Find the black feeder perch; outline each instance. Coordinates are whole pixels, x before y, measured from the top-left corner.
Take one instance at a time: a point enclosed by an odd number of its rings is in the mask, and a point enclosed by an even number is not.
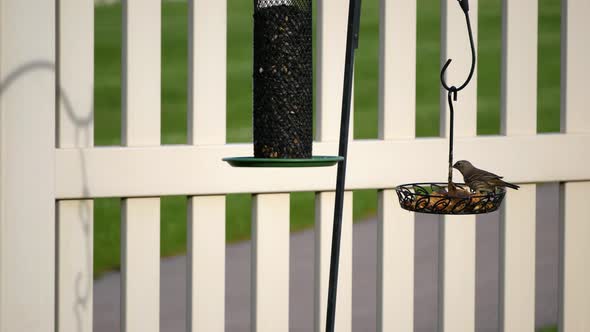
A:
[[[433,214],[451,214],[458,215],[477,214],[493,212],[499,208],[504,198],[506,192],[504,188],[497,187],[494,192],[482,194],[474,192],[465,184],[452,182],[454,113],[453,102],[457,100],[457,93],[466,87],[472,77],[475,67],[476,57],[470,21],[468,13],[469,9],[468,0],[457,0],[465,16],[469,38],[472,58],[471,69],[465,82],[458,87],[447,85],[444,76],[446,70],[451,63],[451,59],[447,60],[441,71],[440,79],[443,87],[446,91],[450,114],[448,183],[415,183],[399,185],[395,188],[402,208],[410,211]]]
[[[355,50],[358,46],[358,36],[360,16],[360,0],[349,0],[349,5],[341,118],[338,156],[312,156],[312,122],[313,118],[312,107],[313,74],[312,49],[312,0],[254,0],[254,36],[253,97],[254,157],[228,157],[222,159],[235,167],[317,167],[338,164],[331,252],[326,325],[326,332],[334,332],[341,230],[350,117],[353,71]]]

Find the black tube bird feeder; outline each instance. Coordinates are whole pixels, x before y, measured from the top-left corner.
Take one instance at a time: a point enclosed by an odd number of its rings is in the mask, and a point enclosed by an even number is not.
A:
[[[335,320],[344,193],[350,118],[354,60],[355,50],[358,46],[358,41],[360,14],[360,0],[349,0],[342,107],[338,156],[312,156],[312,85],[311,0],[254,0],[254,62],[253,71],[254,99],[253,125],[254,129],[254,157],[228,157],[222,159],[235,167],[304,167],[329,166],[338,163],[332,238],[326,324],[326,332],[334,332]]]
[[[312,155],[313,129],[313,79],[312,0],[254,0],[253,77],[253,157],[230,157],[222,159],[233,166],[242,167],[307,167],[330,166],[343,159],[339,156],[316,156]]]

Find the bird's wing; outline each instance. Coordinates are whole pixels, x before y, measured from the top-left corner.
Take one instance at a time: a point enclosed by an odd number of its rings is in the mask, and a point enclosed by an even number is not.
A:
[[[502,177],[490,172],[483,170],[479,170],[485,175],[483,175],[484,177],[492,179],[492,178],[497,179],[501,179]]]
[[[467,181],[488,181],[496,179],[500,179],[503,178],[495,174],[484,170],[478,169],[474,169],[469,175]]]

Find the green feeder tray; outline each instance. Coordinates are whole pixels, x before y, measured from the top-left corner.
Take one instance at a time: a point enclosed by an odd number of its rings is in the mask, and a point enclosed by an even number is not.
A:
[[[343,160],[344,158],[340,156],[313,156],[310,158],[293,159],[283,158],[267,158],[245,157],[228,157],[221,159],[227,162],[234,167],[323,167],[335,165],[338,162]]]

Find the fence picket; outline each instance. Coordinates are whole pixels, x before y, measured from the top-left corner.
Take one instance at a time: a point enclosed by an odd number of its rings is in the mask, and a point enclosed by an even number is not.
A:
[[[379,138],[383,140],[396,139],[411,139],[415,137],[415,117],[416,101],[415,97],[416,71],[416,1],[384,1],[380,2],[380,52],[379,117]],[[386,189],[378,191],[378,247],[377,296],[378,300],[377,311],[377,331],[389,331],[395,329],[401,331],[412,331],[414,326],[414,215],[401,209],[397,201],[397,195],[393,189]]]
[[[439,228],[440,236],[439,261],[439,304],[438,325],[440,331],[474,331],[475,323],[475,216],[445,216]]]
[[[161,3],[156,0],[123,0],[123,38],[122,45],[123,49],[122,78],[122,143],[126,146],[147,146],[160,145],[160,117],[161,55]]]
[[[315,202],[315,303],[314,327],[316,332],[324,331],[326,326],[326,315],[330,261],[334,212],[335,192],[316,192]],[[340,332],[350,332],[352,325],[352,234],[352,209],[353,195],[352,191],[345,191],[344,198],[339,267],[335,331]]]
[[[590,55],[590,49],[586,42],[587,38],[588,16],[590,13],[590,2],[583,0],[567,0],[562,1],[561,52],[561,133],[573,134],[590,133],[590,112],[588,112],[586,107],[587,101],[587,86],[586,82],[590,73],[590,63],[588,59]]]
[[[588,314],[590,307],[590,287],[587,281],[590,274],[590,265],[588,258],[590,251],[590,245],[587,238],[590,233],[590,225],[587,213],[587,194],[590,190],[590,182],[567,182],[562,184],[560,192],[561,200],[561,207],[560,242],[561,247],[560,262],[560,282],[559,331],[567,332],[584,331],[590,327],[590,318]]]
[[[397,201],[397,194],[393,189],[379,190],[378,219],[379,224],[378,235],[378,276],[377,294],[378,298],[377,317],[377,331],[383,332],[395,330],[402,331],[413,331],[414,325],[414,217],[412,213],[401,209]]]
[[[339,135],[340,113],[342,106],[342,93],[344,70],[348,9],[348,4],[339,0],[326,0],[318,2],[317,27],[317,64],[316,68],[317,78],[316,102],[317,108],[315,140],[322,141],[338,141]],[[352,129],[353,117],[351,111],[350,125]],[[353,137],[351,129],[349,137]]]
[[[123,51],[122,136],[123,144],[127,146],[160,146],[160,120],[161,22],[161,2],[157,0],[125,0],[123,4]],[[124,198],[122,202],[121,241],[122,252],[121,331],[126,332],[159,332],[160,224],[160,198]]]
[[[159,332],[159,299],[160,291],[159,287],[160,271],[160,234],[159,221],[160,211],[159,198],[135,198],[122,200],[121,237],[122,241],[121,246],[122,283],[121,288],[121,331],[126,332],[146,331],[151,332]]]
[[[410,138],[415,138],[416,79],[416,0],[380,0],[380,41],[379,98],[379,138],[383,139]]]
[[[522,185],[518,191],[509,190],[503,203],[500,224],[500,250],[499,321],[500,331],[533,331],[535,327],[535,250],[536,216],[535,212],[536,202],[536,185],[532,184]]]
[[[189,5],[189,65],[188,108],[188,144],[195,145],[225,144],[226,138],[226,57],[227,25],[227,0],[212,1],[204,0],[190,0]],[[187,298],[187,331],[224,331],[225,317],[225,195],[216,196],[191,196],[188,201],[188,253],[189,253],[187,282],[189,291]]]
[[[57,280],[57,331],[62,332],[74,331],[79,332],[92,331],[93,319],[93,200],[67,200],[57,202],[56,207],[57,229]]]
[[[475,245],[476,231],[475,216],[444,216],[439,229],[440,242],[439,257],[439,331],[450,332],[473,331],[475,326]],[[471,61],[471,56],[469,44],[467,37],[464,14],[455,0],[446,0],[441,2],[441,23],[442,27],[441,54],[443,63],[449,58],[454,60],[447,70],[446,79],[449,85],[458,85],[463,83],[467,77]],[[468,137],[476,135],[477,70],[476,69],[468,86],[458,94],[458,101],[454,103],[456,111],[454,125],[454,137]],[[449,112],[447,102],[447,92],[441,88],[441,115],[440,128],[441,136],[448,137],[449,129]],[[477,50],[478,1],[470,1],[470,16],[474,42]],[[478,161],[472,158],[476,157],[468,154],[458,146],[454,147],[454,160],[468,159],[477,164]]]
[[[225,319],[225,196],[195,196],[188,199],[188,225],[187,229],[188,239],[188,248],[187,287],[188,291],[187,298],[187,331],[201,331],[224,332]]]
[[[537,49],[538,1],[534,0],[513,1],[503,0],[502,7],[502,47],[501,90],[501,132],[505,135],[536,135],[537,119]]]
[[[58,90],[56,142],[58,148],[89,147],[93,146],[93,113],[94,21],[94,5],[92,1],[61,0],[57,2],[57,16],[59,20],[57,34],[58,61],[57,74]],[[57,234],[57,311],[57,332],[92,332],[93,293],[93,200],[70,200],[56,202]],[[85,164],[84,158],[80,158],[79,163]]]
[[[590,285],[587,281],[590,275],[590,242],[587,238],[590,234],[590,225],[587,208],[587,197],[590,190],[590,180],[581,182],[566,182],[561,185],[561,210],[562,215],[561,226],[560,303],[559,325],[562,332],[570,332],[590,330]],[[587,99],[588,95],[587,82],[590,72],[590,48],[587,42],[588,20],[590,13],[590,2],[583,0],[569,0],[562,1],[561,36],[562,47],[561,62],[561,120],[562,132],[573,134],[590,133],[590,114],[587,107]],[[584,153],[576,153],[569,159],[571,163],[588,165],[588,155]]]
[[[188,111],[188,136],[189,144],[197,145],[218,144],[224,144],[226,140],[226,77],[227,7],[227,0],[210,1],[206,0],[189,0],[189,58]]]
[[[251,315],[251,332],[260,332],[289,331],[289,231],[290,207],[289,194],[253,194],[252,229],[251,292],[252,296]]]
[[[523,184],[518,192],[508,189],[500,219],[500,252],[499,325],[501,331],[532,331],[535,327],[535,282],[536,184]],[[502,56],[502,112],[501,130],[503,134],[508,136],[536,134],[537,120],[537,40],[538,4],[536,0],[514,2],[503,0],[502,25],[503,33]],[[509,174],[502,172],[509,180]]]

